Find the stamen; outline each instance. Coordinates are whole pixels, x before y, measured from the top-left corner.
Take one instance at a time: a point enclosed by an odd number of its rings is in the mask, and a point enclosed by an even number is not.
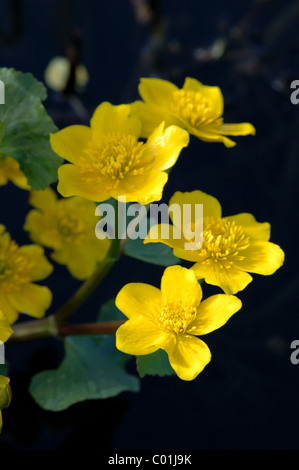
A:
[[[244,259],[242,252],[249,246],[250,242],[249,238],[244,232],[241,226],[237,225],[234,221],[230,221],[225,218],[219,218],[207,217],[204,220],[203,235],[203,244],[199,254],[201,258],[201,262],[205,262],[205,264],[220,263],[220,267],[229,269],[235,261]]]
[[[187,91],[182,89],[174,92],[173,96],[174,100],[173,113],[180,116],[184,121],[188,122],[191,126],[196,128],[203,125],[213,124],[215,125],[221,124],[222,119],[216,119],[219,117],[213,115],[213,110],[211,101],[200,93],[201,92]]]
[[[183,302],[179,300],[175,302],[171,302],[163,303],[161,310],[157,315],[157,319],[160,324],[162,328],[175,333],[180,334],[185,332],[188,326],[196,317],[197,309],[194,307],[187,306],[182,303]]]
[[[95,174],[98,174],[99,182],[105,178],[105,183],[107,187],[107,176],[110,180],[111,189],[115,188],[119,181],[125,178],[127,174],[135,175],[147,172],[154,159],[143,159],[144,142],[138,142],[135,136],[123,134],[119,133],[111,133],[101,137],[101,142],[90,145],[86,152],[87,158],[82,161],[82,169],[85,179],[94,183]]]

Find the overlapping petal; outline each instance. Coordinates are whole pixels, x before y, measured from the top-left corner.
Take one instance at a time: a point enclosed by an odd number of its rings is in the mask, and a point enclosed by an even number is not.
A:
[[[169,333],[162,330],[151,320],[144,316],[139,316],[131,319],[118,328],[116,336],[116,347],[120,350],[128,354],[135,355],[144,355],[152,353],[163,347],[164,349],[172,338]]]
[[[194,380],[196,377],[205,367],[211,361],[211,352],[207,345],[200,339],[194,336],[185,334],[186,335],[180,335],[176,340],[175,347],[171,345],[165,348],[165,349],[168,354],[170,364],[177,374],[182,380],[189,381]]]
[[[181,305],[187,305],[190,307],[197,307],[202,298],[202,290],[200,285],[197,281],[196,277],[191,270],[183,269],[179,266],[170,266],[163,274],[161,282],[161,290],[164,303],[165,302],[176,302],[179,298]]]
[[[162,302],[162,297],[161,292],[157,287],[142,283],[128,283],[121,289],[116,298],[116,306],[129,318],[133,318],[141,316],[141,315],[152,319],[159,310]]]

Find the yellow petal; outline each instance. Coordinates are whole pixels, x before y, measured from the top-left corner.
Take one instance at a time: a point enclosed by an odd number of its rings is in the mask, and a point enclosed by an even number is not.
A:
[[[129,318],[139,317],[140,315],[145,316],[151,319],[155,319],[155,314],[161,310],[162,298],[160,290],[153,286],[143,283],[129,283],[124,286],[117,295],[115,303],[118,309],[120,310]]]
[[[193,336],[186,334],[182,335],[178,335],[176,342],[175,347],[169,347],[165,349],[168,355],[170,364],[177,374],[180,379],[188,381],[195,379],[197,376],[211,360],[211,354],[207,345],[201,340]]]
[[[196,128],[192,127],[188,127],[188,131],[192,134],[199,138],[201,140],[207,142],[217,142],[222,143],[228,148],[235,147],[236,143],[224,135],[220,134],[222,133],[217,132],[218,127],[204,126],[206,127],[200,127]]]
[[[44,190],[34,191],[30,191],[29,203],[34,207],[41,210],[42,211],[46,211],[47,213],[56,211],[57,209],[57,197],[55,191],[54,191],[49,187]]]
[[[178,258],[193,262],[201,261],[202,257],[200,250],[190,250],[182,249],[174,247],[173,250],[173,254]]]
[[[136,115],[140,120],[142,126],[140,132],[140,137],[144,138],[148,138],[160,123],[165,120],[166,116],[165,116],[155,108],[140,101],[136,101],[131,104],[131,116]]]
[[[102,102],[96,109],[91,119],[91,127],[93,134],[93,138],[96,142],[102,135],[106,135],[109,133],[120,133],[133,135],[137,138],[139,138],[141,130],[141,124],[140,119],[136,116],[131,116],[131,109],[130,105],[119,105],[115,106],[108,102]]]
[[[15,290],[7,295],[9,301],[18,312],[27,314],[34,317],[40,318],[44,316],[47,310],[50,306],[52,301],[52,293],[47,287],[34,284],[30,283],[31,284],[24,284],[20,286]]]
[[[228,124],[223,124],[218,127],[216,131],[218,133],[226,135],[239,136],[251,135],[255,135],[256,133],[254,126],[250,123],[244,122],[246,123]]]
[[[252,281],[252,277],[246,272],[241,270],[234,266],[229,268],[221,267],[220,263],[215,263],[207,264],[198,262],[190,268],[195,272],[197,278],[200,279],[204,278],[206,283],[213,285],[218,286],[227,294],[231,295],[236,293],[242,290]]]
[[[197,93],[199,93],[210,101],[212,109],[211,114],[216,118],[220,117],[223,113],[224,104],[222,92],[218,86],[208,86],[203,84],[197,80],[193,78],[187,77],[182,88],[186,91],[191,91]]]
[[[141,78],[140,83],[138,87],[139,93],[143,100],[147,103],[153,105],[158,108],[163,108],[166,114],[173,99],[173,93],[178,90],[178,87],[172,83],[166,80],[154,78]],[[164,119],[162,117],[161,121]]]
[[[86,279],[91,276],[94,272],[97,266],[98,258],[89,250],[89,246],[85,244],[81,246],[72,245],[68,247],[64,246],[62,250],[58,250],[51,254],[51,258],[57,262],[66,265],[72,276],[77,279],[82,280]]]
[[[116,333],[116,347],[121,351],[133,355],[146,355],[156,351],[167,344],[171,335],[158,328],[156,324],[143,315],[129,320],[124,324],[119,327]]]
[[[76,163],[81,161],[82,157],[86,158],[88,147],[92,139],[92,134],[90,128],[86,126],[82,125],[72,125],[61,130],[54,134],[50,134],[50,141],[52,148],[56,154],[63,158],[72,163]]]
[[[7,297],[7,296],[0,288],[0,308],[3,313],[6,317],[10,325],[11,325],[16,322],[19,316],[18,312],[11,303]]]
[[[257,222],[255,218],[252,214],[246,213],[242,213],[226,217],[227,220],[233,221],[238,225],[242,226],[244,232],[252,238],[259,240],[268,241],[270,238],[270,232],[271,228],[269,223],[266,222],[262,223]]]
[[[247,249],[242,252],[244,259],[242,260],[237,260],[235,263],[237,267],[243,270],[258,274],[266,275],[270,275],[272,274],[283,265],[284,260],[285,256],[283,250],[279,246],[275,244],[270,242],[260,241],[254,241]]]
[[[19,252],[26,256],[30,264],[30,276],[32,281],[36,281],[43,280],[51,274],[53,270],[53,266],[49,262],[45,256],[43,248],[37,245],[24,245],[19,248]]]
[[[11,328],[7,318],[4,313],[0,310],[0,341],[4,342],[3,343],[10,337],[13,332],[13,331]]]
[[[211,332],[223,326],[234,313],[241,309],[242,303],[237,297],[224,294],[218,294],[210,297],[205,300],[198,306],[196,319],[190,324],[186,332],[195,335],[203,335]]]
[[[143,156],[146,157],[147,155],[155,157],[155,168],[156,168],[162,171],[170,168],[175,164],[182,149],[188,145],[189,141],[189,136],[188,132],[176,126],[169,126],[164,131],[164,123],[162,122],[149,137],[144,147],[145,148]]]
[[[164,172],[154,170],[148,173],[136,175],[128,175],[122,180],[119,183],[117,191],[113,190],[112,197],[117,198],[120,196],[124,196],[127,198],[127,202],[136,202],[145,205],[155,201],[159,201],[162,197],[164,187],[168,179],[168,174]]]
[[[34,242],[50,248],[57,249],[61,248],[61,238],[59,232],[58,233],[54,212],[52,217],[49,217],[48,212],[43,213],[38,210],[31,210],[27,215],[25,220],[24,229],[28,232],[31,239]]]
[[[91,179],[87,179],[80,168],[74,165],[68,164],[61,166],[58,170],[58,179],[59,177],[58,191],[62,196],[67,197],[77,195],[93,201],[100,202],[107,200],[111,197],[111,191],[106,190],[104,183],[99,184],[97,177],[97,175],[94,176],[93,181]]]
[[[166,224],[161,224],[153,225],[150,229],[144,241],[144,244],[151,243],[163,243],[168,246],[172,248],[177,248],[183,250],[184,248],[184,243],[187,242],[184,238],[182,233],[174,225]]]
[[[198,190],[194,190],[196,191],[182,193],[178,191],[174,193],[169,202],[169,206],[173,204],[178,204],[181,209],[181,214],[183,214],[184,208],[184,204],[193,206],[196,204],[203,204],[203,217],[221,217],[221,206],[218,200],[214,197],[204,192]],[[196,221],[192,220],[193,224]]]
[[[202,296],[202,290],[200,285],[197,281],[196,277],[193,271],[179,266],[171,266],[166,268],[161,280],[161,290],[164,303],[172,302],[177,303],[178,301],[182,304],[192,307],[197,307],[201,300]]]

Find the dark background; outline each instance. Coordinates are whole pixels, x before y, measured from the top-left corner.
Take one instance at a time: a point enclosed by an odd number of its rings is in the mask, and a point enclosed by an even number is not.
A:
[[[202,142],[192,137],[188,148],[183,151],[165,188],[163,203],[176,191],[202,190],[220,199],[224,215],[252,212],[260,222],[269,221],[272,227],[271,241],[280,245],[286,253],[285,265],[271,277],[255,276],[252,283],[237,296],[243,300],[243,309],[223,328],[204,338],[212,352],[212,361],[194,382],[184,382],[175,377],[162,378],[147,377],[142,380],[140,394],[124,393],[115,398],[78,404],[60,413],[42,411],[27,393],[30,377],[40,370],[58,366],[62,356],[62,346],[56,339],[6,347],[6,355],[11,365],[10,376],[13,389],[13,402],[4,413],[4,429],[0,441],[0,450],[52,450],[191,449],[297,449],[299,440],[299,367],[290,363],[291,341],[299,339],[298,282],[298,208],[299,144],[298,140],[299,108],[290,102],[290,83],[299,77],[298,1],[260,1],[177,1],[165,0],[148,2],[123,0],[108,1],[18,0],[3,0],[1,4],[0,27],[0,64],[33,74],[43,82],[45,69],[52,56],[78,54],[90,73],[90,81],[84,93],[75,95],[82,108],[73,108],[74,94],[60,95],[50,90],[45,106],[59,128],[76,122],[86,124],[95,107],[103,100],[118,104],[138,99],[137,85],[140,76],[158,76],[172,81],[181,87],[186,76],[194,77],[206,84],[221,86],[225,101],[224,122],[251,122],[256,126],[257,136],[239,137],[235,148],[228,149],[222,144]],[[99,290],[75,316],[73,321],[94,319],[101,304],[115,295],[125,283],[138,281],[159,285],[163,269],[125,258],[110,273]],[[5,226],[19,244],[31,242],[22,229],[27,210],[27,193],[10,184],[0,188],[1,222]],[[79,284],[69,276],[64,267],[58,266],[47,281],[54,293],[53,310],[68,298]],[[148,3],[153,13],[140,19],[140,7]],[[216,291],[205,285],[205,297]],[[130,372],[136,373],[133,359],[129,364]],[[219,53],[219,46],[224,46],[224,54]]]

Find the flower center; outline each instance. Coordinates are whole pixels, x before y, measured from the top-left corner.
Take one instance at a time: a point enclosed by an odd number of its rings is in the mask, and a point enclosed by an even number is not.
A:
[[[90,230],[90,226],[87,226],[85,219],[84,213],[78,208],[75,214],[70,213],[70,208],[63,204],[64,201],[61,201],[57,209],[57,226],[59,234],[63,238],[65,242],[75,244],[79,244],[83,242],[86,238]]]
[[[0,254],[0,285],[7,293],[18,288],[18,285],[30,282],[31,278],[30,274],[31,272],[31,265],[30,261],[24,254],[19,251],[19,247],[15,242],[11,241],[11,242],[7,249],[6,253]]]
[[[184,333],[189,325],[195,318],[198,310],[194,307],[183,305],[181,301],[177,301],[175,302],[171,302],[163,303],[161,310],[157,315],[157,319],[163,329],[173,332],[177,334]]]
[[[152,162],[154,158],[143,158],[144,142],[138,142],[135,136],[129,134],[115,133],[110,133],[104,136],[101,136],[101,140],[95,146],[94,142],[89,148],[87,152],[88,156],[88,163],[85,159],[82,164],[82,168],[86,176],[90,175],[94,182],[95,173],[98,174],[100,181],[109,177],[113,187],[129,173],[132,175],[136,175],[144,173],[148,170],[148,164]]]
[[[213,114],[212,104],[210,100],[202,95],[200,92],[188,91],[182,89],[174,92],[173,96],[174,98],[174,108],[173,112],[181,117],[185,121],[195,128],[199,127],[201,125],[206,125],[211,123],[215,121],[215,125],[219,121],[220,124],[221,119],[216,120]]]
[[[205,217],[204,219],[203,236],[203,243],[201,251],[202,261],[211,262],[219,262],[223,266],[227,268],[231,267],[234,261],[244,259],[242,252],[250,245],[250,239],[244,232],[241,226],[238,226],[234,221],[230,221],[224,218]]]

